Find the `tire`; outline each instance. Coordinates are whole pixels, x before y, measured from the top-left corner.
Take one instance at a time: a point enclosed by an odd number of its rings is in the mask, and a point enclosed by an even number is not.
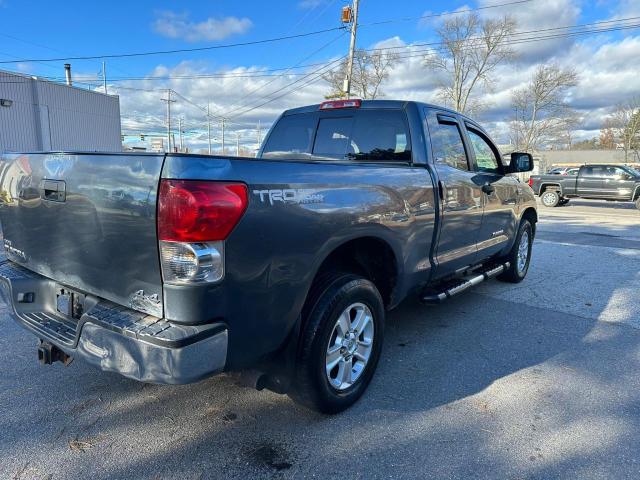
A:
[[[558,192],[553,190],[545,190],[541,197],[542,202],[545,207],[557,207],[560,202],[560,196]]]
[[[635,205],[638,210],[640,210],[640,196],[637,200],[636,198]]]
[[[532,225],[529,220],[523,219],[519,227],[514,244],[510,252],[503,260],[511,263],[508,269],[497,277],[499,280],[512,283],[519,283],[525,278],[530,264],[533,239],[533,230]],[[520,253],[527,254],[523,262],[520,257]],[[527,242],[526,247],[523,246],[523,241]],[[522,252],[520,248],[522,245],[524,249]]]
[[[318,412],[333,414],[345,410],[360,398],[368,386],[375,371],[383,343],[385,313],[384,304],[379,292],[372,282],[358,275],[334,273],[323,279],[321,287],[312,288],[309,300],[302,315],[303,325],[292,388],[289,395],[295,402]],[[366,324],[357,324],[358,318],[371,318]]]

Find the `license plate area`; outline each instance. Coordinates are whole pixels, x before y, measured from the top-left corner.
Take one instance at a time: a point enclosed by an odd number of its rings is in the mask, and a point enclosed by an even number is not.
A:
[[[58,313],[68,318],[80,319],[84,311],[85,295],[68,289],[69,288],[58,288],[56,295],[56,309]]]

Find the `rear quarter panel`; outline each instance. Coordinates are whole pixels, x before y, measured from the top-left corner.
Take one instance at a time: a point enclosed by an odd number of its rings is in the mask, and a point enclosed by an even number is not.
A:
[[[430,253],[435,219],[434,188],[426,168],[377,164],[306,162],[188,156],[167,156],[162,174],[162,178],[225,180],[246,182],[249,190],[249,204],[246,212],[226,242],[226,277],[219,286],[198,289],[164,286],[165,316],[179,320],[202,321],[222,317],[229,325],[231,364],[242,365],[278,348],[286,339],[298,317],[313,279],[321,264],[334,249],[350,240],[361,237],[375,237],[388,243],[396,258],[399,280],[393,296],[398,302],[410,289],[427,281],[431,272]]]

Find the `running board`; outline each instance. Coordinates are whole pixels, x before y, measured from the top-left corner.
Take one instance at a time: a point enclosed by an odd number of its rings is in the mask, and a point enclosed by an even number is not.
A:
[[[422,302],[429,304],[439,304],[450,298],[463,292],[470,288],[498,275],[510,268],[510,262],[505,263],[489,269],[477,275],[467,279],[461,279],[459,284],[450,287],[440,292],[426,294],[421,297]]]

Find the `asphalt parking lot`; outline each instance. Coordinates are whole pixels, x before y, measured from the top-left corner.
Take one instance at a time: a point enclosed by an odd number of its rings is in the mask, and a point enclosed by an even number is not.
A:
[[[629,204],[574,201],[563,207],[540,210],[541,217],[529,276],[522,284],[512,285],[491,281],[438,307],[426,307],[410,300],[389,316],[386,343],[378,372],[363,399],[344,414],[331,417],[311,413],[293,404],[287,397],[238,387],[233,377],[219,376],[191,386],[148,386],[75,362],[70,366],[41,367],[37,362],[34,338],[10,321],[3,306],[0,315],[0,479],[134,478],[432,478],[543,479],[556,478],[640,478],[640,213]]]

